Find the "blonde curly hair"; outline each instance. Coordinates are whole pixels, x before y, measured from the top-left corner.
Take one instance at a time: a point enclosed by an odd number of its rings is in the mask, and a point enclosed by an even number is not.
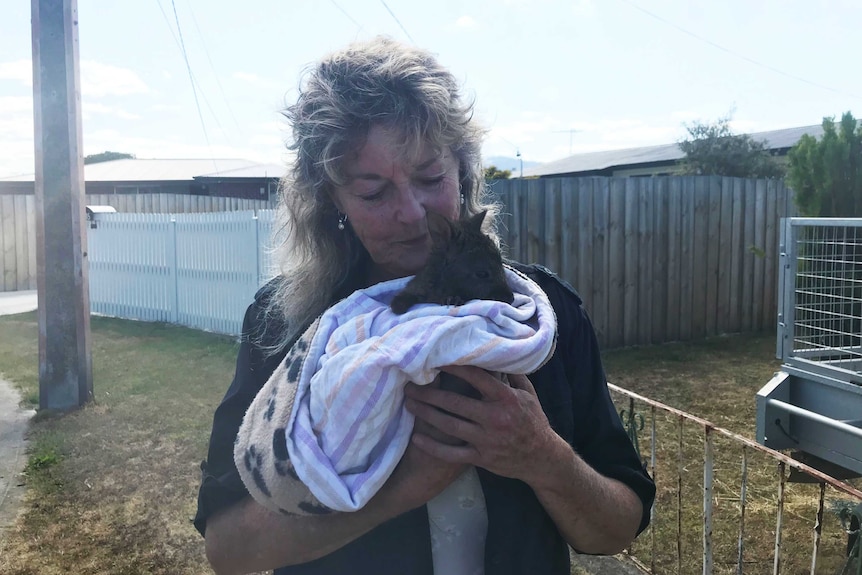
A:
[[[465,100],[453,75],[429,52],[381,36],[328,55],[308,70],[300,85],[298,100],[283,111],[292,128],[292,139],[287,146],[296,156],[280,186],[276,225],[280,239],[273,252],[278,274],[267,310],[286,322],[287,328],[275,351],[290,343],[306,325],[325,310],[338,287],[368,254],[353,232],[338,230],[338,213],[331,197],[336,186],[346,183],[344,160],[351,151],[360,149],[371,127],[379,124],[394,129],[403,136],[403,149],[415,155],[423,145],[450,150],[459,162],[459,183],[465,198],[461,216],[473,215],[485,210],[489,235],[497,242],[496,226],[497,204],[490,200],[483,176],[480,151],[484,132],[473,119],[473,103]]]

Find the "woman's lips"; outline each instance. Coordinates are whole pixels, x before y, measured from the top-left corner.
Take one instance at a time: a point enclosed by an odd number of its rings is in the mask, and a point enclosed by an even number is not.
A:
[[[408,247],[418,247],[422,246],[426,244],[428,240],[428,235],[423,235],[412,239],[404,240],[399,243]]]

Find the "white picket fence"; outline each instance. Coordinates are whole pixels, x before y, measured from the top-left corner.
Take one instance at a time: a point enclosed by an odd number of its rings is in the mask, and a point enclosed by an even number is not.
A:
[[[93,313],[120,318],[168,322],[222,334],[240,335],[245,310],[259,287],[274,275],[270,254],[273,234],[274,210],[253,211],[177,214],[112,213],[96,215],[95,228],[88,226],[90,305]]]

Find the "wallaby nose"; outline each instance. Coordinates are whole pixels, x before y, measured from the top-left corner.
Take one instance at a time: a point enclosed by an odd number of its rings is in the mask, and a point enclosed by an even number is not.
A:
[[[514,295],[511,289],[505,288],[501,288],[495,298],[497,300],[509,304],[513,303],[514,299]]]

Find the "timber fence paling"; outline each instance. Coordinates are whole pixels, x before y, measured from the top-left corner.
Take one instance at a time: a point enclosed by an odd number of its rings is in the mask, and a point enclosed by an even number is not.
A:
[[[796,215],[790,192],[781,182],[729,178],[687,176],[646,178],[575,178],[498,180],[492,183],[492,192],[501,205],[500,239],[513,259],[546,265],[574,286],[584,301],[603,347],[650,344],[744,331],[767,329],[776,323],[779,218]],[[4,290],[35,288],[35,206],[30,195],[24,202],[0,195],[2,286]],[[268,210],[271,202],[170,194],[144,199],[147,194],[100,194],[87,196],[87,204],[111,205],[121,212],[141,210],[178,214],[245,207],[256,212]]]
[[[590,299],[595,310],[593,321],[599,333],[608,333],[609,329],[608,316],[608,311],[614,303],[609,300],[607,292],[609,251],[607,236],[609,204],[609,191],[607,179],[602,178],[592,178],[592,191],[593,199],[592,203],[593,213],[592,217],[593,235],[592,267],[593,271],[592,279],[593,283]]]
[[[623,345],[628,346],[637,344],[637,323],[639,319],[637,294],[638,288],[639,239],[640,240],[637,227],[639,207],[637,186],[638,180],[633,178],[626,178],[625,184],[624,246],[623,289]]]
[[[668,285],[667,262],[667,252],[668,232],[667,228],[668,206],[668,178],[664,177],[654,178],[653,201],[653,226],[654,234],[652,250],[650,257],[652,261],[652,300],[650,304],[652,311],[652,330],[651,341],[656,342],[667,341],[667,295]]]
[[[706,181],[707,193],[708,226],[706,241],[706,256],[705,279],[706,283],[705,300],[705,334],[718,333],[719,283],[719,261],[721,213],[721,192],[720,177],[711,177]]]
[[[614,303],[606,308],[608,327],[605,332],[603,340],[608,347],[616,347],[624,345],[624,328],[625,308],[623,304],[625,291],[625,216],[626,198],[625,181],[620,178],[610,182],[608,218],[606,228],[605,241],[608,251],[608,258],[605,266],[608,272],[605,293],[607,300]],[[598,316],[603,310],[597,310],[594,306],[588,308],[594,316]],[[585,282],[590,278],[580,278]]]
[[[778,219],[795,213],[790,190],[779,181],[753,180],[707,176],[640,178],[564,178],[541,180],[504,180],[494,182],[495,192],[511,215],[507,239],[511,258],[548,265],[576,288],[595,322],[601,345],[608,347],[692,339],[724,333],[768,329],[776,324]],[[559,239],[560,255],[553,248],[558,244],[547,242],[544,249],[534,242],[541,237]],[[544,193],[544,202],[535,197]],[[553,195],[563,195],[559,203]]]

